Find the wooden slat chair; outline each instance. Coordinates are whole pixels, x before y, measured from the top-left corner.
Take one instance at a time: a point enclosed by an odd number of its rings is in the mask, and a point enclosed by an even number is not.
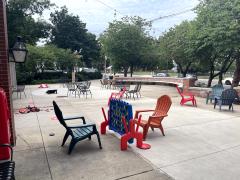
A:
[[[219,108],[221,112],[221,107],[225,105],[225,106],[229,106],[229,111],[231,108],[233,112],[233,103],[237,98],[238,100],[238,94],[236,90],[234,89],[227,89],[223,91],[220,97],[215,97],[214,108],[215,110],[216,105],[219,105]]]
[[[208,104],[209,99],[212,104],[212,100],[215,100],[215,97],[220,97],[224,89],[223,85],[219,84],[216,84],[218,85],[215,85],[212,87],[212,91],[208,94],[206,100],[206,104]]]
[[[14,169],[15,171],[15,163],[12,159],[13,155],[13,150],[11,146],[12,145],[6,144],[0,144],[0,147],[3,148],[10,148],[11,152],[11,156],[10,160],[4,161],[0,163],[0,180],[15,180]]]
[[[162,120],[165,119],[163,118],[169,115],[167,114],[171,106],[172,102],[170,97],[166,95],[164,95],[158,98],[155,110],[138,110],[135,112],[134,121],[137,125],[138,123],[139,114],[143,112],[149,112],[153,111],[153,115],[149,116],[148,120],[141,120],[140,124],[138,125],[141,126],[143,129],[143,138],[145,141],[148,132],[149,126],[153,131],[155,127],[156,128],[159,128],[161,131],[163,136],[165,136],[164,131],[162,124]]]
[[[99,144],[99,148],[102,149],[100,137],[95,124],[92,123],[86,124],[85,118],[83,116],[67,117],[64,118],[62,112],[58,106],[54,100],[53,102],[54,110],[57,117],[60,123],[66,128],[66,132],[64,137],[63,139],[62,146],[64,145],[68,137],[70,136],[72,137],[69,148],[68,153],[70,155],[76,143],[87,138],[89,138],[89,140],[91,140],[91,136],[95,134],[97,135],[98,142]],[[83,123],[82,125],[76,126],[68,126],[66,122],[64,121],[71,120],[75,120],[77,119],[82,119]]]

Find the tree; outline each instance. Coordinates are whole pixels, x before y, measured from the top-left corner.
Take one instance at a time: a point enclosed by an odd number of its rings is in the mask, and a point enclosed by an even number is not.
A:
[[[89,32],[87,32],[86,25],[86,24],[81,21],[79,17],[68,13],[68,11],[66,7],[62,7],[61,10],[57,10],[53,13],[50,14],[51,18],[50,19],[53,25],[52,29],[51,42],[53,44],[60,48],[69,49],[73,50],[72,51],[72,52],[77,51],[81,53],[80,56],[81,54],[82,59],[87,67],[89,67],[97,61],[100,55],[100,48],[96,39],[95,35]]]
[[[168,62],[173,62],[173,61],[177,64],[178,68],[178,71],[183,75],[181,76],[186,77],[186,75],[189,71],[194,62],[195,64],[197,60],[197,58],[194,52],[195,31],[195,27],[193,23],[193,22],[184,21],[179,25],[178,25],[173,28],[172,28],[161,37],[159,39],[159,46],[160,52],[163,56],[164,58],[168,60]]]
[[[231,66],[233,62],[238,60],[240,57],[239,47],[240,37],[239,33],[240,25],[239,21],[240,15],[240,2],[237,0],[228,1],[230,0],[202,0],[197,9],[197,13],[198,15],[196,21],[198,32],[197,51],[202,63],[206,65],[204,66],[209,68],[209,76],[208,87],[210,87],[213,78],[219,76],[219,83],[222,83],[223,74],[226,73]]]
[[[21,70],[28,72],[34,76],[34,74],[40,73],[45,71],[46,70],[58,70],[70,72],[72,71],[75,64],[77,64],[79,59],[73,54],[71,50],[67,49],[57,48],[58,47],[52,45],[48,45],[41,47],[34,46],[30,45],[27,46],[29,52],[28,54],[28,58],[25,64],[24,65],[25,67]]]
[[[125,17],[120,21],[114,20],[109,26],[105,32],[103,33],[99,39],[103,47],[106,54],[111,60],[111,62],[114,68],[119,70],[124,69],[124,76],[127,76],[128,69],[130,69],[131,76],[132,76],[134,69],[140,66],[146,56],[144,56],[147,52],[149,45],[149,41],[147,32],[145,28],[151,26],[146,21],[139,17]]]
[[[50,3],[50,0],[11,0],[7,1],[7,13],[8,33],[9,47],[13,46],[17,36],[22,36],[28,44],[36,44],[40,37],[41,38],[47,38],[49,34],[50,26],[49,24],[42,20],[36,20],[31,16],[36,15],[41,15],[45,9],[48,9],[54,5]]]

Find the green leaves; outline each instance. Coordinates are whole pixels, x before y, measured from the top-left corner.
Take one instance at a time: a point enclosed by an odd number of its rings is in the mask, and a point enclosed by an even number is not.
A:
[[[7,11],[8,29],[9,47],[12,47],[15,41],[16,41],[16,37],[20,35],[24,38],[27,43],[31,44],[35,44],[39,39],[40,38],[47,38],[49,34],[50,26],[49,24],[42,20],[36,20],[31,16],[36,14],[41,15],[45,9],[48,9],[54,5],[52,4],[51,4],[49,0],[9,0],[7,3]]]
[[[120,70],[123,69],[125,70],[125,77],[129,67],[132,74],[134,68],[141,67],[147,57],[145,55],[150,48],[151,44],[150,43],[150,38],[146,30],[146,27],[151,25],[149,23],[139,17],[125,17],[120,21],[114,21],[110,23],[108,29],[103,33],[99,39],[102,44],[104,53],[111,59],[111,63],[114,69]]]
[[[63,7],[59,10],[57,10],[53,13],[51,13],[51,21],[53,25],[52,30],[51,39],[51,43],[56,45],[57,47],[66,49],[70,49],[74,52],[75,50],[79,51],[81,48],[81,55],[86,67],[92,67],[93,64],[97,61],[100,54],[100,48],[97,41],[96,42],[96,37],[94,34],[87,32],[86,25],[86,24],[81,21],[79,17],[68,13],[67,7]]]

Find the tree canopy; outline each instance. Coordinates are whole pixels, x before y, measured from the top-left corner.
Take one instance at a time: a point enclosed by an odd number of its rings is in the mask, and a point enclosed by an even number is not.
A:
[[[116,70],[123,70],[126,77],[129,68],[132,75],[134,69],[140,67],[144,64],[147,65],[152,66],[152,63],[148,63],[152,59],[157,56],[155,51],[151,50],[155,43],[148,34],[147,28],[151,26],[151,24],[143,19],[139,17],[135,16],[136,17],[125,17],[120,20],[115,20],[109,24],[109,26],[105,32],[101,36],[99,39],[102,45],[104,51],[107,56],[111,59],[111,63]]]
[[[7,17],[8,29],[9,47],[13,46],[17,36],[22,36],[27,43],[32,44],[36,44],[37,41],[41,38],[46,38],[49,36],[50,26],[46,21],[40,19],[36,20],[33,17],[33,15],[41,15],[45,9],[48,9],[54,5],[50,3],[50,0],[10,0],[8,1],[7,2]]]
[[[95,35],[87,31],[86,26],[86,24],[81,21],[79,17],[71,14],[70,15],[66,7],[63,7],[59,10],[54,11],[56,12],[51,13],[51,17],[50,19],[53,25],[52,29],[51,38],[51,43],[56,45],[57,47],[67,49],[71,49],[74,53],[74,51],[78,51],[80,53],[85,65],[89,67],[93,65],[95,61],[97,61],[100,55],[100,48],[96,39]]]

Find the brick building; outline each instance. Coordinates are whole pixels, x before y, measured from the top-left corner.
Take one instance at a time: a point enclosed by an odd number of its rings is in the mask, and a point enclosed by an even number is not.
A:
[[[9,108],[11,113],[10,123],[11,137],[11,143],[14,144],[15,144],[15,140],[16,138],[15,134],[14,119],[12,111],[12,94],[10,86],[10,74],[8,56],[8,39],[7,28],[6,9],[6,2],[5,0],[1,0],[0,3],[0,87],[3,88],[6,93],[8,101]]]

